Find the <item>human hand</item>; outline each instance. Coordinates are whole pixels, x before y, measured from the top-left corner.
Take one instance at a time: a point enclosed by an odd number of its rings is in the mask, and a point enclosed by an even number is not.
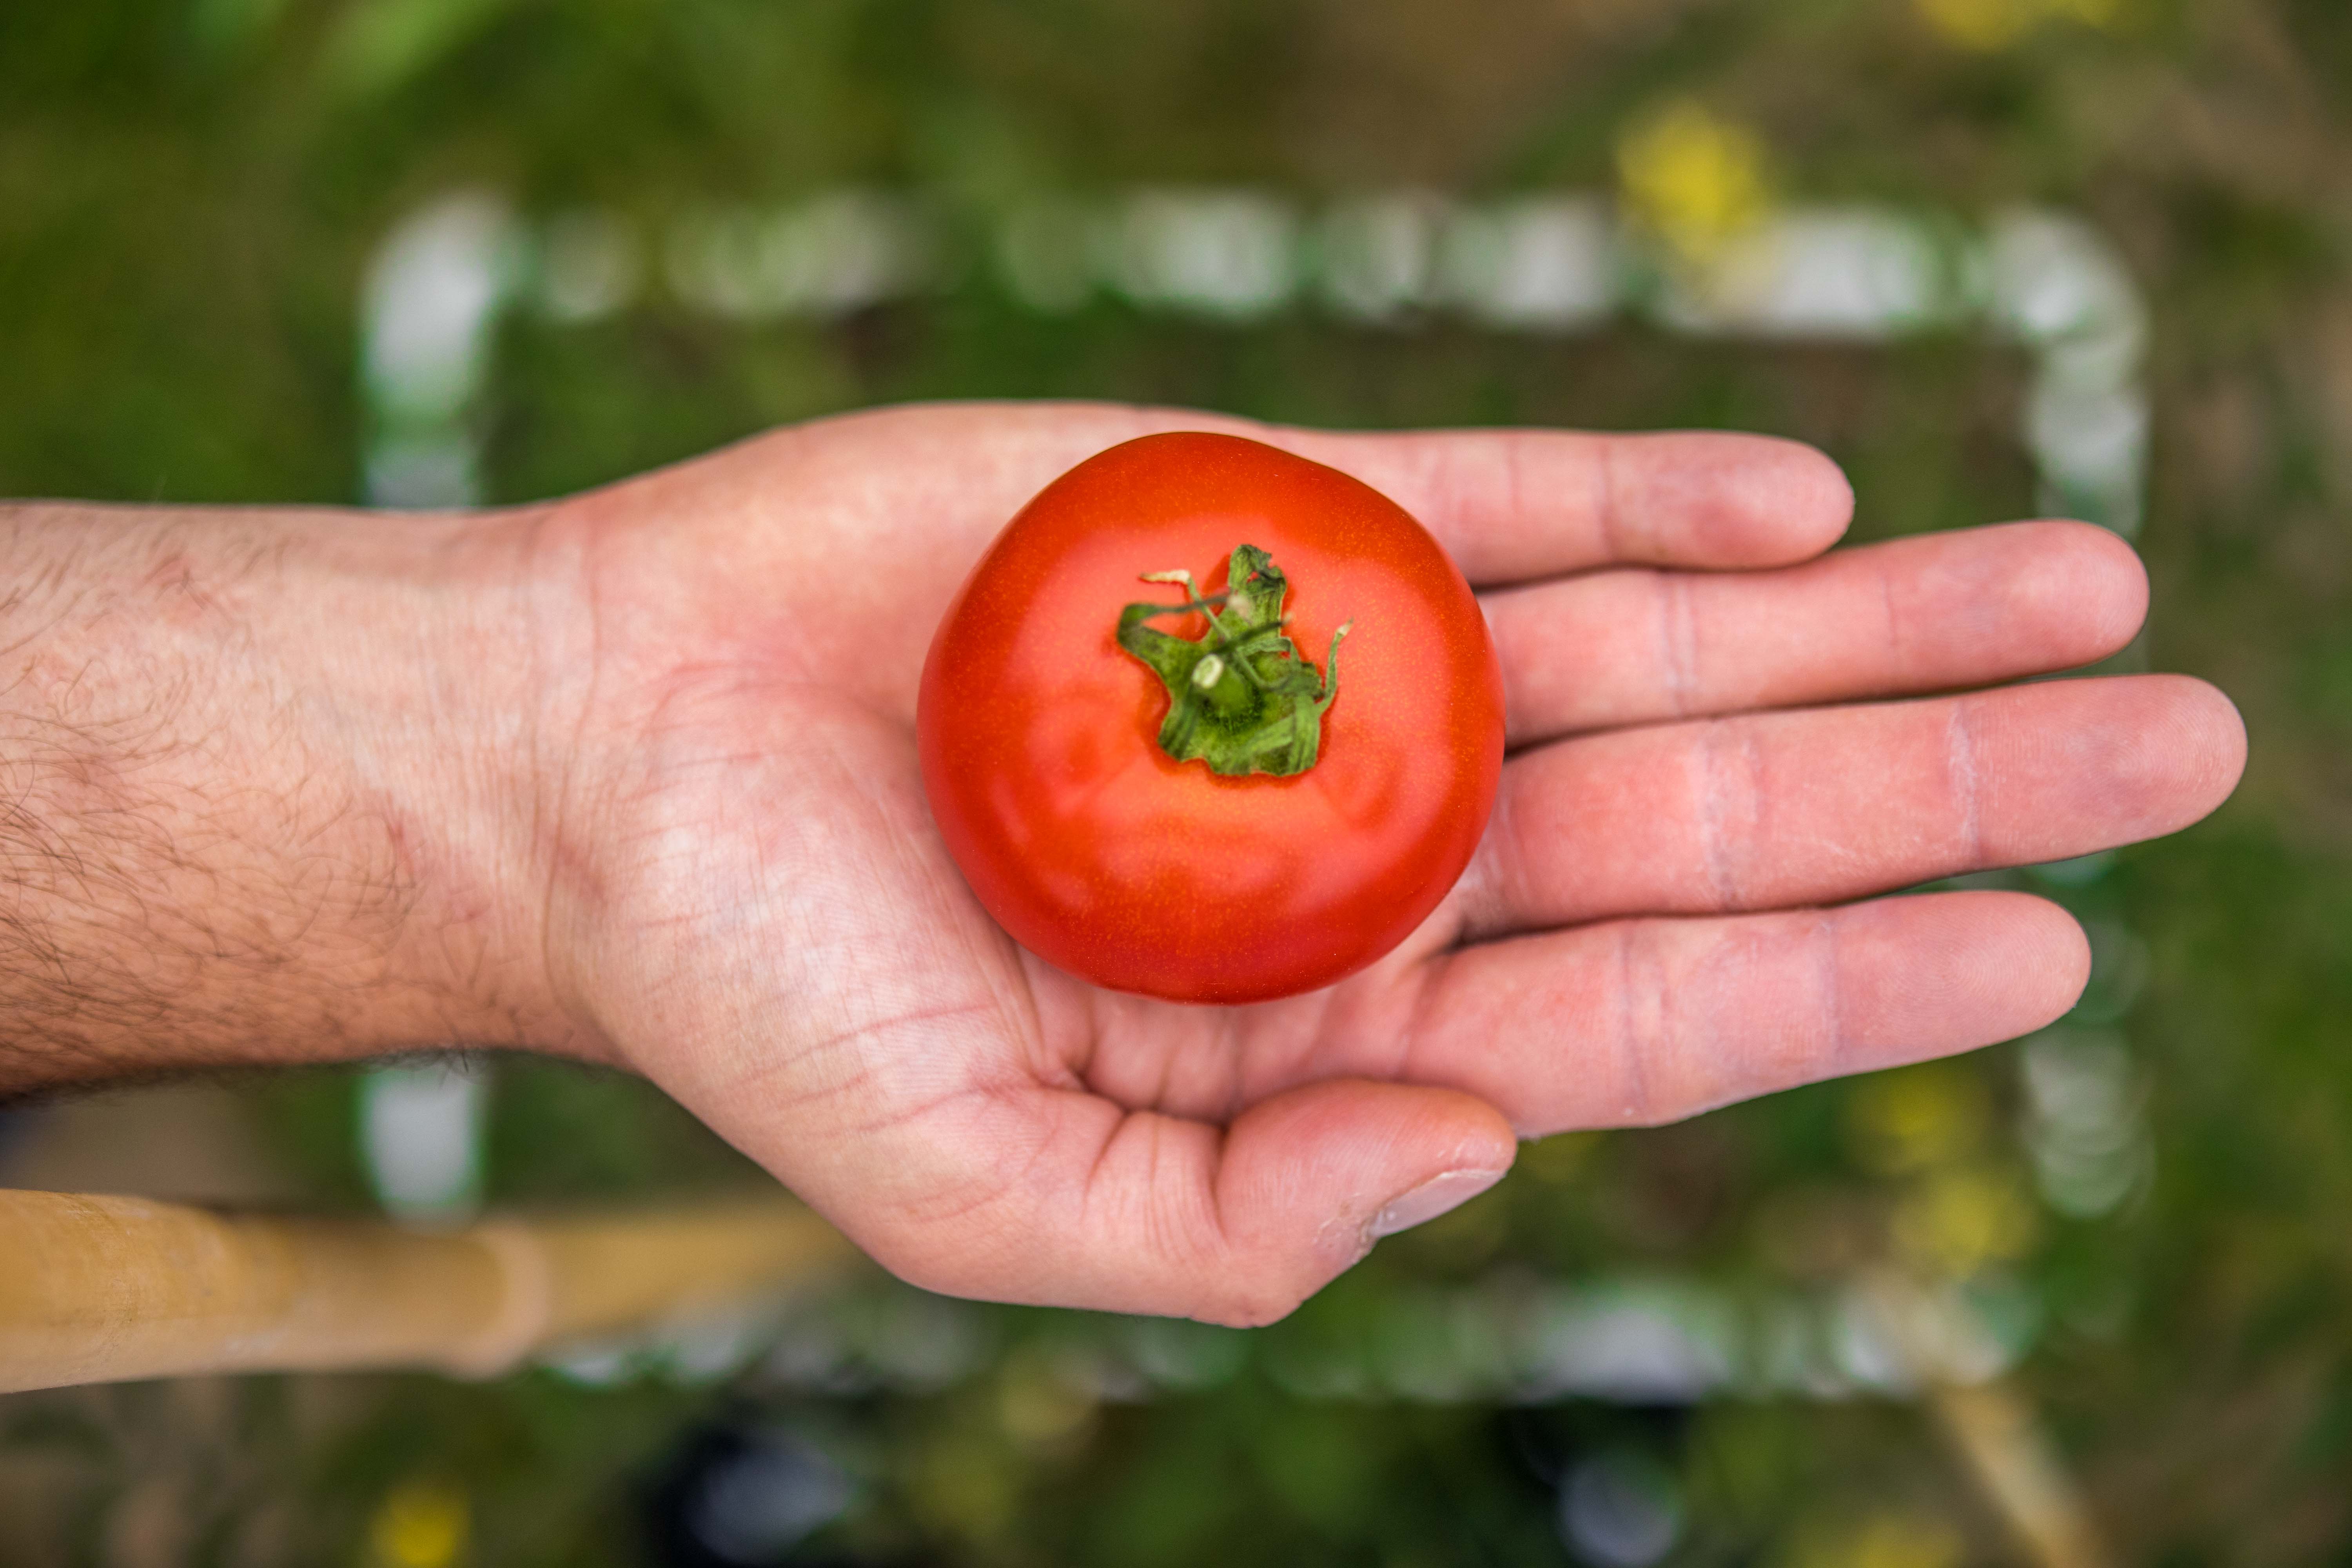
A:
[[[1256,1323],[1279,1316],[1362,1256],[1379,1233],[1431,1217],[1500,1177],[1520,1136],[1664,1121],[1785,1086],[1960,1050],[2026,1033],[2071,1006],[2088,973],[2084,939],[2062,910],[2021,893],[1873,896],[1966,870],[2058,858],[2176,830],[2213,809],[2239,776],[2244,736],[2228,700],[2196,680],[2156,676],[1979,689],[2097,660],[2133,637],[2147,589],[2128,547],[2085,524],[2033,523],[1914,539],[1822,557],[1849,521],[1851,492],[1826,459],[1791,444],[1737,436],[1331,435],[1091,405],[898,409],[805,426],[554,506],[532,520],[541,657],[570,662],[540,822],[549,981],[581,1048],[642,1070],[912,1282],[957,1294]],[[1358,475],[1420,517],[1482,592],[1505,674],[1511,752],[1485,843],[1452,896],[1398,952],[1330,990],[1247,1008],[1192,1008],[1097,991],[1019,950],[973,900],[929,822],[915,761],[916,681],[937,618],[989,539],[1047,479],[1118,440],[1171,427],[1234,429]]]

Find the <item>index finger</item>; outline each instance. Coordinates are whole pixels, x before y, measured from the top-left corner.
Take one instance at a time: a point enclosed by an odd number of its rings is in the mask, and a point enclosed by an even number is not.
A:
[[[1837,465],[1811,446],[1769,437],[1708,432],[1628,435],[1501,429],[1356,435],[1285,428],[1263,433],[1274,443],[1361,479],[1412,512],[1436,535],[1474,585],[1525,582],[1614,563],[1726,569],[1779,566],[1807,560],[1833,545],[1852,521],[1853,492]]]

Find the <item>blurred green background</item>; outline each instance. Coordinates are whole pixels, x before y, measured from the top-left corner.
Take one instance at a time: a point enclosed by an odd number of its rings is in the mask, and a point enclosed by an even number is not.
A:
[[[400,1377],[213,1380],[0,1399],[0,1563],[1650,1563],[1919,1568],[2027,1561],[1924,1404],[1837,1339],[1841,1294],[1882,1253],[1964,1290],[2119,1561],[2176,1567],[2352,1562],[2352,12],[2338,0],[197,0],[0,6],[0,492],[163,501],[353,501],[409,412],[365,391],[360,344],[372,256],[403,221],[458,192],[503,203],[511,308],[497,313],[454,430],[482,500],[520,500],[599,482],[782,422],[896,399],[972,395],[1143,398],[1339,426],[1512,422],[1767,429],[1822,444],[1855,479],[1863,538],[2032,514],[2041,503],[2021,410],[2036,370],[2018,342],[1953,315],[1885,342],[1692,335],[1638,308],[1559,331],[1417,303],[1373,321],[1299,292],[1190,310],[1106,284],[1041,301],[998,250],[1031,217],[1143,190],[1234,190],[1300,214],[1397,189],[1496,205],[1535,192],[1619,193],[1628,217],[1699,247],[1784,208],[1848,203],[1968,226],[2024,205],[2080,216],[2121,257],[2147,310],[2149,632],[2125,662],[2212,679],[2242,705],[2254,742],[2246,785],[2213,821],[2158,846],[1993,879],[2060,897],[2092,924],[2101,965],[2084,1007],[2055,1035],[1957,1061],[1783,1095],[1669,1129],[1549,1140],[1496,1193],[1378,1253],[1289,1322],[1250,1336],[940,1304],[876,1283],[719,1346],[676,1343],[471,1385]],[[484,1169],[492,1203],[606,1203],[740,1184],[742,1165],[641,1085],[546,1064],[497,1063]],[[841,308],[714,312],[667,236],[840,190],[899,193],[925,204],[922,283]],[[283,1202],[366,1209],[352,1071],[235,1083],[230,1135]],[[1685,1338],[1514,1393],[1489,1339],[1549,1310],[1583,1322],[1682,1323]],[[1781,1352],[1689,1372],[1723,1312],[1796,1335]],[[792,1500],[713,1543],[710,1478],[733,1473]],[[579,233],[604,236],[604,296],[584,304],[548,283]],[[1642,150],[1669,123],[1702,129],[1696,174],[1654,179]]]

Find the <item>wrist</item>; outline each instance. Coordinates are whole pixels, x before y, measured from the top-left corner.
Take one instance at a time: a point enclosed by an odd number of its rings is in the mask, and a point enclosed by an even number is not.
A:
[[[0,826],[16,918],[0,934],[0,1088],[173,1066],[347,1058],[451,1043],[583,1049],[546,982],[540,785],[564,714],[560,573],[540,569],[530,513],[461,518],[308,512],[33,507],[0,512],[10,577],[26,587],[0,611],[0,757],[16,809]]]
[[[467,515],[337,514],[303,528],[274,597],[287,616],[278,678],[313,701],[320,721],[302,731],[308,771],[328,773],[350,805],[350,853],[383,868],[401,908],[379,943],[384,1006],[366,1045],[370,1052],[450,1042],[603,1057],[558,993],[550,967],[549,891],[557,875],[561,794],[589,696],[590,639],[576,561],[550,537],[541,509]]]

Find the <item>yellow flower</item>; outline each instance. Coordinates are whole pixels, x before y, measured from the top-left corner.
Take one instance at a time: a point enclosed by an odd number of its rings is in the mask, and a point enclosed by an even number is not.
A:
[[[1848,1129],[1857,1156],[1872,1169],[1889,1173],[1916,1172],[1969,1155],[1983,1141],[1991,1121],[1991,1104],[1978,1073],[1960,1064],[1938,1062],[1876,1074],[1856,1082],[1846,1103]]]
[[[1694,101],[1677,101],[1635,123],[1619,142],[1616,157],[1623,196],[1629,214],[1655,232],[1673,251],[1686,260],[1706,261],[1720,252],[1727,242],[1756,226],[1771,207],[1764,142],[1751,129],[1720,120]]]
[[[470,1531],[469,1510],[465,1494],[445,1484],[416,1481],[394,1489],[378,1508],[368,1529],[372,1561],[379,1568],[450,1568],[466,1550]]]
[[[1097,1399],[1065,1377],[1044,1357],[1031,1351],[1014,1354],[1004,1367],[999,1391],[999,1415],[1008,1436],[1026,1447],[1054,1447],[1082,1440],[1097,1415]]]
[[[1885,1512],[1854,1523],[1825,1528],[1819,1524],[1801,1531],[1789,1559],[1794,1568],[1958,1568],[1966,1556],[1964,1542],[1950,1524],[1939,1519],[1907,1513]]]
[[[2032,1249],[2037,1228],[2037,1211],[2014,1173],[1990,1168],[1940,1172],[1924,1182],[1903,1200],[1893,1215],[1892,1231],[1897,1249],[1915,1263],[1954,1279],[1967,1276],[1987,1262],[2017,1258]]]
[[[2121,0],[1916,0],[1923,19],[1947,40],[1963,47],[1990,52],[2008,47],[2047,22],[2063,19],[2099,27],[2110,26],[2120,19]]]
[[[1886,1514],[1870,1522],[1856,1540],[1851,1561],[1854,1568],[1958,1568],[1966,1550],[1957,1531],[1949,1524],[1937,1520]]]
[[[1946,39],[1963,47],[1990,52],[2004,48],[2017,41],[2032,25],[2040,7],[2032,0],[1918,0],[1918,8],[1925,20]]]

